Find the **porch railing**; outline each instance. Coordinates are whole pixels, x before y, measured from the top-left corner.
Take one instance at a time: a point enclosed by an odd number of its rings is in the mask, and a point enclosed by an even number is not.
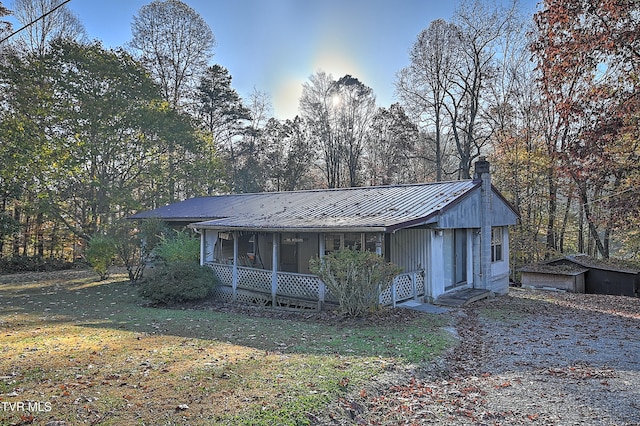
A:
[[[336,304],[337,301],[317,275],[301,274],[277,271],[275,282],[272,271],[238,266],[237,271],[237,279],[234,287],[234,265],[214,263],[206,263],[212,269],[220,283],[214,291],[214,297],[224,301],[245,303],[266,306],[275,306],[302,309],[313,309],[322,310],[325,304]],[[380,304],[386,306],[393,306],[402,301],[410,299],[416,299],[424,295],[424,271],[414,271],[401,274],[395,277],[391,286],[380,295]]]

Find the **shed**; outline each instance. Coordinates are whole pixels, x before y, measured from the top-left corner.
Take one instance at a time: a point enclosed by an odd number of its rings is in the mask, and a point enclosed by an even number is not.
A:
[[[548,264],[558,266],[570,266],[588,269],[585,275],[585,292],[594,294],[623,295],[633,297],[639,297],[640,293],[640,267],[625,261],[616,259],[598,259],[585,255],[576,255],[568,256],[550,261]]]
[[[491,183],[488,162],[482,159],[476,163],[476,176],[471,180],[403,185],[245,194],[233,194],[195,198],[134,215],[132,219],[157,218],[176,224],[186,224],[201,234],[201,263],[210,265],[227,288],[220,296],[236,300],[263,300],[265,304],[278,304],[299,296],[320,305],[330,297],[317,277],[310,275],[309,260],[346,247],[375,252],[401,267],[403,271],[380,303],[393,304],[401,300],[421,298],[431,301],[448,292],[469,288],[480,288],[503,294],[508,292],[509,276],[509,225],[515,224],[518,216],[515,210]]]
[[[521,272],[521,282],[523,287],[542,289],[555,289],[578,293],[585,293],[585,275],[589,269],[575,265],[560,265],[538,264],[532,264],[521,268],[517,271]]]

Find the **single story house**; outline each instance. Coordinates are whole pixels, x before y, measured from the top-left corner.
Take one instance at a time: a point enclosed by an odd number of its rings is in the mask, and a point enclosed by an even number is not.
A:
[[[310,274],[309,260],[346,247],[375,252],[402,268],[403,272],[386,295],[381,296],[381,304],[391,304],[409,298],[431,301],[448,292],[466,288],[486,289],[499,294],[507,294],[509,286],[509,226],[516,223],[519,214],[491,183],[489,163],[483,157],[475,164],[475,179],[434,183],[225,195],[195,198],[134,215],[132,219],[158,218],[176,225],[186,225],[201,234],[201,263],[211,266],[226,287],[219,296],[235,300],[286,305],[286,298],[303,295],[310,301],[329,301],[330,296],[318,278]]]

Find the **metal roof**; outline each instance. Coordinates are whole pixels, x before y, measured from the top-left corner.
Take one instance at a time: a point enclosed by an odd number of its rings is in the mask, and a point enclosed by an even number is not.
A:
[[[281,192],[225,195],[195,198],[134,215],[131,219],[140,219],[154,217],[169,221],[192,222],[192,227],[222,230],[298,231],[319,232],[334,230],[386,232],[436,221],[437,215],[458,202],[480,186],[480,181],[466,180],[421,184]]]

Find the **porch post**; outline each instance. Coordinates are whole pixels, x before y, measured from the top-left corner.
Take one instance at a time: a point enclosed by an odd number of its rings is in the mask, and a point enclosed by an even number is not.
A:
[[[319,257],[321,260],[324,256],[325,252],[325,234],[323,233],[319,233]]]
[[[234,245],[233,252],[233,258],[232,281],[233,302],[237,301],[237,296],[238,274],[238,245],[239,247],[238,238],[239,236],[237,231],[233,231],[233,236]]]
[[[413,291],[413,296],[414,300],[417,300],[418,298],[417,283],[417,272],[415,271],[413,272],[412,272],[411,276]]]
[[[383,237],[383,234],[381,233],[377,233],[376,238],[376,253],[377,255],[382,256],[383,252],[382,254]]]
[[[273,232],[272,237],[272,267],[271,284],[272,306],[274,308],[276,307],[277,303],[276,297],[277,293],[278,275],[277,277],[278,269],[278,234]]]
[[[394,278],[391,285],[391,289],[392,307],[395,308],[396,306],[397,296],[397,292],[396,279]]]
[[[206,229],[202,229],[200,233],[200,266],[204,266],[205,262],[206,250],[206,234],[207,230]]]

